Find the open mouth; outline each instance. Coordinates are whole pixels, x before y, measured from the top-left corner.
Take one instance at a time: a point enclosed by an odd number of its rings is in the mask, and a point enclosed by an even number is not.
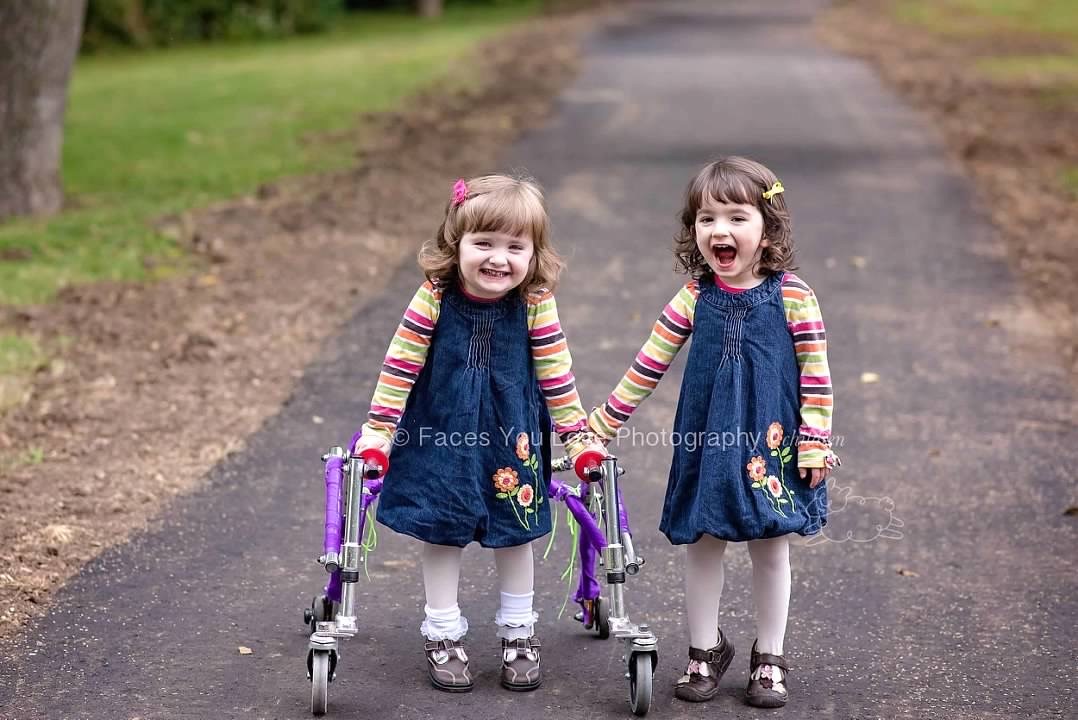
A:
[[[735,246],[727,244],[717,244],[711,246],[712,254],[720,268],[728,268],[733,265],[737,255],[737,251]]]
[[[501,271],[483,268],[478,271],[482,275],[494,279],[502,279],[510,276],[511,273],[507,271]]]

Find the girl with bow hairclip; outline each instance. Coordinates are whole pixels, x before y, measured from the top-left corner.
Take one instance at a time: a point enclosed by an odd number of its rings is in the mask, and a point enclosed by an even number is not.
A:
[[[651,394],[684,343],[692,336],[672,437],[692,440],[675,446],[660,528],[673,544],[685,546],[685,598],[690,642],[688,667],[674,689],[677,698],[695,703],[712,699],[735,652],[717,625],[724,579],[723,556],[728,542],[746,541],[752,563],[757,635],[751,656],[746,702],[759,707],[778,707],[787,703],[786,666],[783,647],[791,589],[789,538],[818,534],[826,521],[827,502],[825,478],[838,461],[830,449],[832,401],[824,325],[815,293],[793,272],[793,245],[783,186],[767,167],[746,158],[727,157],[705,166],[689,184],[674,249],[680,268],[692,277],[665,307],[649,338],[605,404],[593,411],[588,424],[605,442],[615,438],[636,408]]]
[[[431,683],[438,689],[456,693],[471,690],[473,683],[463,639],[469,627],[456,600],[463,548],[472,542],[493,549],[500,582],[500,604],[495,619],[502,642],[501,683],[510,690],[532,690],[541,684],[540,643],[534,631],[532,541],[550,532],[548,435],[552,424],[570,456],[602,448],[587,429],[586,414],[577,395],[568,347],[552,292],[563,264],[551,245],[548,217],[541,189],[530,180],[497,174],[456,181],[439,231],[421,247],[418,260],[427,279],[413,296],[388,350],[367,420],[354,452],[375,448],[393,456],[378,502],[377,521],[420,540],[426,603],[421,629]]]

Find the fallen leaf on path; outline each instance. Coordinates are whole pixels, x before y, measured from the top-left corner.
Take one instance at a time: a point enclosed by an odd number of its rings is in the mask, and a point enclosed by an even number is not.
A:
[[[253,654],[253,650],[246,646],[239,646],[238,651],[240,655],[249,655]]]
[[[912,570],[905,568],[898,568],[896,572],[900,575],[906,577],[918,577],[919,575],[918,573]]]
[[[879,382],[880,378],[878,374],[874,372],[870,372],[866,371],[861,373],[860,380],[862,384],[873,384]]]
[[[1078,506],[1069,506],[1064,512],[1064,516],[1074,516],[1078,515]]]
[[[854,267],[858,269],[862,269],[866,267],[868,262],[866,258],[862,256],[852,256],[850,259],[850,264]]]
[[[324,419],[320,416],[315,415],[311,417],[314,424],[319,424],[319,425],[324,423]]]
[[[70,526],[58,524],[52,524],[44,528],[44,534],[47,539],[52,542],[62,544],[66,544],[72,540],[74,532]]]

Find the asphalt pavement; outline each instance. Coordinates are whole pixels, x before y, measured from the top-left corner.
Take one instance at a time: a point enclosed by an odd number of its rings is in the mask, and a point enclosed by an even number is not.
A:
[[[793,550],[794,589],[787,641],[791,702],[776,718],[1075,718],[1077,518],[1064,513],[1075,502],[1078,420],[1075,394],[965,178],[929,122],[888,91],[865,63],[829,51],[813,35],[811,21],[826,3],[670,0],[629,7],[623,17],[588,36],[581,75],[561,97],[552,121],[513,146],[505,166],[528,168],[548,190],[557,243],[571,264],[557,295],[583,395],[590,407],[606,397],[683,278],[674,274],[670,245],[685,183],[707,161],[728,152],[758,159],[775,170],[788,190],[801,275],[817,292],[828,328],[842,469],[834,476],[828,542]],[[55,608],[23,635],[24,651],[0,664],[0,718],[309,718],[302,609],[321,585],[321,452],[346,440],[364,416],[384,349],[420,276],[405,266],[381,297],[362,308],[305,374],[292,398],[239,453],[215,468],[205,489],[180,501],[153,529],[104,554],[58,594]],[[415,543],[385,530],[360,593],[360,634],[343,645],[338,677],[330,686],[330,718],[611,718],[628,716],[621,646],[587,634],[560,608],[564,595],[565,535],[536,571],[545,682],[534,694],[512,694],[498,687],[499,652],[493,624],[497,592],[490,552],[468,549],[460,591],[477,685],[470,695],[446,695],[428,686],[418,629],[424,604]],[[738,652],[714,702],[694,707],[673,699],[672,685],[683,669],[688,637],[682,622],[681,554],[656,531],[671,451],[660,432],[672,425],[683,358],[630,424],[635,435],[615,449],[628,471],[623,484],[645,570],[626,587],[630,615],[649,622],[661,640],[652,717],[760,717],[741,701],[753,633],[750,565],[743,546],[730,549],[721,621]]]

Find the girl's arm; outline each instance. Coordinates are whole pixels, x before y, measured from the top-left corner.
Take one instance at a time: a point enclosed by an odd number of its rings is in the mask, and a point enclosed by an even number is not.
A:
[[[363,425],[361,442],[368,443],[373,439],[383,441],[387,451],[392,447],[393,436],[404,410],[413,385],[424,366],[440,311],[441,291],[428,280],[417,291],[407,308],[387,351],[368,415],[368,421]]]
[[[554,295],[546,289],[529,294],[528,299],[528,322],[531,353],[541,389],[556,432],[569,455],[574,457],[596,441],[587,428],[587,417],[578,394],[572,369],[572,360],[565,335],[562,330]]]
[[[655,323],[650,336],[623,377],[604,404],[592,411],[588,421],[589,427],[605,441],[613,440],[634,411],[655,389],[678,352],[692,333],[695,307],[699,292],[697,281],[693,280],[686,284],[665,307]]]
[[[803,468],[831,468],[839,462],[831,449],[831,431],[833,404],[832,387],[827,358],[826,331],[817,299],[810,287],[791,272],[783,278],[782,292],[787,323],[792,336],[800,374],[800,410],[801,422],[798,438],[798,467]]]

